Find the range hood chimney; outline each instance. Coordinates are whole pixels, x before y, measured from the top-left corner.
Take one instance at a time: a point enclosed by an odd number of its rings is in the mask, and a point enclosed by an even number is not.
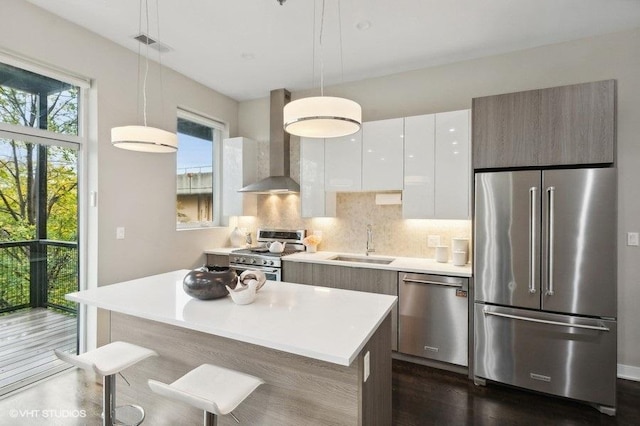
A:
[[[290,92],[285,89],[271,90],[270,99],[270,141],[269,154],[270,176],[255,183],[246,186],[239,190],[239,192],[261,193],[297,193],[301,190],[299,184],[290,177],[290,135],[284,131],[283,120],[283,109],[286,103],[290,102],[291,96]]]

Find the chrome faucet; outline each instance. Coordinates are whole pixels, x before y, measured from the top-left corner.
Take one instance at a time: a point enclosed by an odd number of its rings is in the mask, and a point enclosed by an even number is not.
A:
[[[367,238],[366,247],[366,251],[365,255],[368,256],[370,252],[371,253],[376,251],[375,250],[373,244],[373,233],[372,224],[367,224],[366,226]]]

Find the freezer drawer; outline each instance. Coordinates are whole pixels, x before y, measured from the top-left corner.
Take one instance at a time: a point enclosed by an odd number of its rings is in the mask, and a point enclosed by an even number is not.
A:
[[[492,306],[475,303],[475,343],[474,356],[475,376],[520,387],[615,408],[616,372],[616,322],[554,314],[543,312]]]
[[[466,278],[421,274],[401,273],[399,275],[399,321],[398,348],[399,352],[464,366],[468,366],[468,279]]]

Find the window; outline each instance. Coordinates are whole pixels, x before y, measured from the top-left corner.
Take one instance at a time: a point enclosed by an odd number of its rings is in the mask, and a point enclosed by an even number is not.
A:
[[[177,229],[191,229],[216,226],[220,224],[220,180],[219,167],[220,148],[224,127],[222,123],[199,116],[179,109],[177,127],[179,149],[177,153]]]
[[[78,101],[80,88],[71,84],[54,79],[6,64],[0,62],[0,123],[4,123],[9,125],[39,129],[58,134],[78,135]]]

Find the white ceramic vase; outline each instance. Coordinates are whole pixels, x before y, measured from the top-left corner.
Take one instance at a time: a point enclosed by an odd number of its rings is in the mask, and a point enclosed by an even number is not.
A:
[[[246,242],[246,237],[244,233],[238,227],[234,227],[236,228],[231,232],[230,237],[231,245],[234,247],[241,247],[245,246]]]

